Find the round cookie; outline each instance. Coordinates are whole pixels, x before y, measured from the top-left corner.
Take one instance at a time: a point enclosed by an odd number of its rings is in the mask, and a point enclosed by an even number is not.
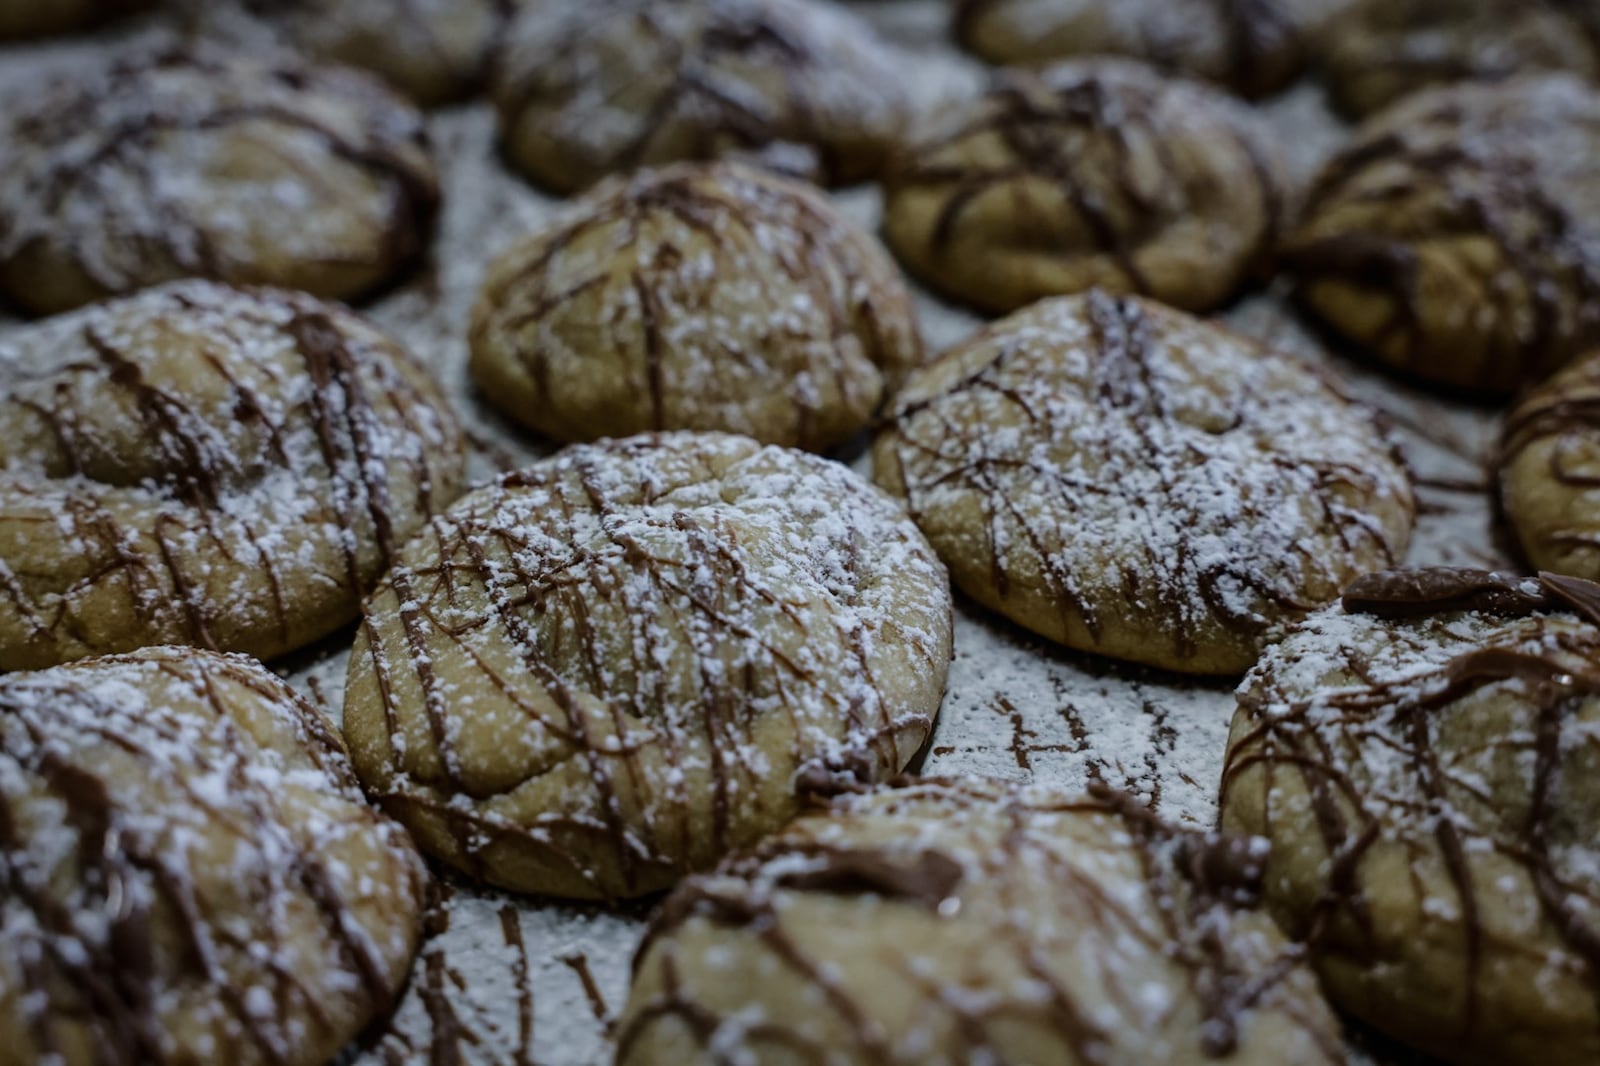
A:
[[[1267,903],[1291,937],[1306,939],[1331,1001],[1347,1012],[1449,1063],[1539,1062],[1557,1066],[1587,1066],[1600,1061],[1600,632],[1600,586],[1570,578],[1525,579],[1474,571],[1428,570],[1377,575],[1352,586],[1345,605],[1313,616],[1266,655],[1241,687],[1223,779],[1221,821],[1226,830],[1263,834],[1273,842],[1264,885]]]
[[[1600,354],[1591,354],[1568,366],[1524,398],[1508,416],[1503,429],[1499,461],[1499,489],[1504,512],[1527,559],[1537,568],[1600,581]]]
[[[517,0],[243,0],[242,8],[285,41],[311,57],[369,70],[422,105],[437,105],[461,99],[480,89],[486,83],[492,50]],[[205,22],[225,21],[228,17],[223,4],[201,2],[198,13]]]
[[[1600,74],[1593,33],[1600,29],[1600,5],[1584,0],[1358,0],[1331,22],[1321,58],[1332,100],[1343,112],[1358,116],[1370,114],[1415,91],[1454,82],[1502,80],[1516,75],[1563,70],[1590,78]]]
[[[263,60],[202,45],[195,50],[136,56],[80,72],[14,110],[0,137],[0,153],[9,163],[0,172],[0,292],[28,312],[46,314],[183,276],[285,286],[332,298],[356,298],[391,280],[426,248],[437,198],[436,179],[420,114],[365,74],[279,56]]]
[[[1081,292],[1092,287],[1146,294],[1189,310],[1209,310],[1229,300],[1272,248],[1285,199],[1281,165],[1246,108],[1211,88],[1168,79],[1141,65],[1114,59],[1062,64],[1042,73],[1006,72],[986,94],[927,125],[886,173],[884,231],[888,243],[906,267],[940,292],[988,311],[1010,311],[1045,296]]]
[[[1415,94],[1363,125],[1315,182],[1304,217],[1282,249],[1282,259],[1297,279],[1300,300],[1320,320],[1380,360],[1419,379],[1460,389],[1501,394],[1547,374],[1577,353],[1600,343],[1600,173],[1589,162],[1591,148],[1600,151],[1600,92],[1572,77],[1555,75],[1489,84],[1467,84]]]
[[[577,441],[666,429],[726,430],[773,443],[826,451],[864,429],[886,395],[923,356],[907,287],[883,250],[810,187],[734,163],[687,163],[610,180],[588,192],[543,230],[518,243],[492,265],[471,321],[471,372],[489,399],[537,432],[562,441]]]
[[[1415,504],[1409,474],[1368,410],[1347,400],[1311,370],[1232,332],[1153,303],[1096,292],[1041,302],[996,323],[914,375],[896,398],[892,419],[874,446],[877,481],[907,501],[911,515],[950,567],[954,582],[976,600],[1037,633],[1076,649],[1187,673],[1237,676],[1250,667],[1263,646],[1306,613],[1336,597],[1349,579],[1404,556]]]
[[[1330,0],[1112,0],[954,0],[954,33],[961,45],[989,62],[1004,66],[1042,65],[1058,60],[1097,55],[1118,55],[1143,60],[1172,73],[1212,81],[1249,98],[1271,94],[1290,84],[1305,66],[1313,32],[1330,5]]]
[[[0,345],[0,670],[36,668],[82,657],[164,643],[185,643],[270,657],[314,641],[358,616],[360,594],[376,580],[396,545],[459,492],[465,474],[461,435],[437,386],[405,351],[354,314],[300,294],[182,281],[24,327]]]
[[[426,871],[405,832],[367,807],[332,724],[251,659],[178,648],[159,648],[0,679],[0,919],[7,949],[0,953],[0,1036],[7,1062],[87,1066],[109,1063],[224,1062],[241,1066],[322,1066],[399,998],[420,938]]]
[[[825,1062],[839,1066],[994,1063],[1332,1064],[1345,1061],[1337,1025],[1300,956],[1256,905],[1264,842],[1170,827],[1129,798],[1100,788],[1082,798],[982,781],[905,781],[892,788],[844,798],[678,889],[660,908],[636,957],[632,992],[618,1027],[618,1066],[694,1062]]]
[[[951,610],[947,573],[899,506],[838,463],[730,435],[680,433],[580,445],[468,495],[409,543],[372,597],[351,658],[343,724],[358,773],[374,799],[408,826],[429,854],[503,888],[581,898],[617,898],[655,892],[783,825],[799,810],[801,791],[824,779],[876,782],[901,770],[932,731],[951,654]]]
[[[149,0],[0,0],[0,40],[64,32],[83,28],[113,17],[149,6]]]
[[[506,151],[512,163],[537,182],[563,194],[582,189],[608,174],[680,160],[747,155],[844,184],[876,176],[891,146],[913,116],[904,60],[863,22],[841,7],[804,0],[544,0],[525,6],[507,30],[493,90]]]

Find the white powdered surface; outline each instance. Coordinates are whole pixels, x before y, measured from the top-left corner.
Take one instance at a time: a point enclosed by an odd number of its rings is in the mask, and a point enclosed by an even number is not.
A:
[[[958,598],[953,663],[942,713],[922,770],[939,774],[976,773],[1078,789],[1093,776],[1140,794],[1169,819],[1210,826],[1233,701],[1228,684],[1202,684],[1063,652]],[[445,906],[449,927],[428,941],[390,1034],[352,1052],[351,1061],[369,1064],[441,1061],[551,1066],[609,1062],[606,1030],[626,999],[631,956],[649,906],[619,910],[515,898],[454,882]],[[433,262],[419,275],[365,310],[434,368],[481,446],[473,476],[485,480],[499,464],[523,462],[548,451],[487,407],[467,377],[466,320],[486,263],[558,204],[511,173],[497,157],[491,109],[480,102],[433,113],[429,121],[443,181],[444,208]],[[1356,395],[1388,414],[1420,479],[1418,523],[1409,562],[1508,567],[1494,523],[1484,462],[1497,431],[1498,413],[1435,399],[1343,357],[1326,353],[1276,294],[1248,298],[1225,317],[1237,327],[1327,369]],[[927,60],[919,91],[945,93],[972,74],[946,43],[944,0],[861,0],[852,7]],[[153,30],[137,25],[100,38],[0,47],[0,107],[12,93],[28,93],[46,70],[88,69],[117,38]],[[1309,172],[1344,136],[1315,88],[1302,88],[1268,103],[1265,108],[1298,172]],[[350,630],[324,645],[276,666],[338,713]],[[927,342],[935,352],[969,335],[978,319],[919,293],[918,312]],[[850,218],[875,227],[880,207],[876,188],[858,188],[835,197]],[[1355,1062],[1400,1062],[1393,1052],[1362,1051]]]

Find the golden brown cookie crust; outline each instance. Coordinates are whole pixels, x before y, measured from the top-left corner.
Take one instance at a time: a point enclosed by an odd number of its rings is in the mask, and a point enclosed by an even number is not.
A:
[[[1329,608],[1268,652],[1241,688],[1223,780],[1221,823],[1227,830],[1263,834],[1274,842],[1266,878],[1267,902],[1291,936],[1306,938],[1334,1005],[1417,1047],[1455,1063],[1545,1062],[1573,1066],[1600,1059],[1600,889],[1596,781],[1600,779],[1600,630],[1587,616],[1560,611],[1534,579],[1438,571],[1399,575],[1404,588],[1379,599],[1393,619]],[[1464,579],[1480,587],[1472,598],[1455,596]],[[1498,602],[1484,598],[1495,584],[1504,587]]]
[[[1600,340],[1600,185],[1586,146],[1600,143],[1600,91],[1569,76],[1554,75],[1487,85],[1463,85],[1416,94],[1363,125],[1315,182],[1301,223],[1287,240],[1282,257],[1298,281],[1300,298],[1312,313],[1374,357],[1415,378],[1454,388],[1500,394],[1542,377]]]
[[[253,660],[180,648],[159,648],[0,679],[0,877],[0,914],[8,947],[0,956],[0,1035],[7,1061],[89,1066],[107,1062],[225,1062],[251,1066],[321,1066],[394,1003],[404,986],[420,936],[426,870],[405,832],[366,806],[333,725]]]
[[[182,643],[271,657],[318,639],[358,616],[358,603],[401,541],[460,491],[465,473],[460,432],[438,387],[408,353],[354,314],[302,295],[193,281],[176,283],[35,324],[9,336],[0,351],[0,669],[26,669],[159,643]]]
[[[775,153],[783,168],[816,166],[828,183],[854,183],[876,175],[912,115],[904,60],[863,22],[842,8],[799,0],[553,0],[527,6],[511,24],[493,87],[506,151],[512,163],[537,182],[561,193],[579,191],[608,174],[681,160]],[[795,153],[813,159],[789,162]]]
[[[0,140],[8,165],[0,174],[0,292],[29,313],[46,314],[189,275],[236,283],[279,285],[338,299],[361,297],[389,280],[426,250],[439,191],[420,113],[372,78],[342,67],[312,66],[282,53],[259,59],[205,44],[191,48],[132,55],[52,86],[9,118]]]
[[[1368,410],[1347,400],[1309,369],[1232,332],[1147,301],[1093,293],[1041,302],[991,326],[910,378],[874,450],[877,481],[902,498],[965,592],[1020,624],[1069,647],[1193,674],[1241,674],[1266,643],[1304,614],[1336,597],[1349,579],[1402,557],[1415,513],[1410,477]]]
[[[771,443],[827,451],[864,429],[888,392],[923,356],[906,285],[881,247],[811,188],[742,165],[693,163],[612,179],[590,191],[545,229],[517,244],[491,266],[471,324],[472,375],[490,400],[536,431],[558,440],[577,441],[669,429],[722,430]]]
[[[617,898],[657,891],[784,824],[799,810],[802,783],[816,778],[879,781],[900,771],[932,731],[950,655],[951,609],[945,569],[896,503],[837,463],[729,435],[680,433],[580,445],[467,495],[408,544],[367,607],[351,660],[343,723],[357,769],[372,797],[409,827],[427,852],[482,879],[517,890],[583,898]]]
[[[1503,431],[1499,462],[1499,489],[1504,512],[1527,559],[1537,568],[1600,581],[1600,356],[1590,354],[1569,366],[1524,398],[1507,417]]]
[[[1043,297],[1084,291],[1092,287],[1149,295],[1185,309],[1204,311],[1228,302],[1272,248],[1287,202],[1286,181],[1278,158],[1244,106],[1202,85],[1168,79],[1142,65],[1115,59],[1060,64],[1041,73],[1005,72],[985,95],[930,124],[910,142],[886,175],[884,229],[889,245],[909,270],[946,295],[987,311],[1008,312]]]
[[[1167,827],[1131,798],[1100,789],[1086,798],[980,780],[905,780],[887,789],[841,799],[677,890],[663,903],[636,957],[633,989],[617,1030],[621,1066],[698,1061],[711,1054],[882,1066],[968,1062],[1329,1064],[1344,1062],[1337,1026],[1303,961],[1256,905],[1263,842]]]

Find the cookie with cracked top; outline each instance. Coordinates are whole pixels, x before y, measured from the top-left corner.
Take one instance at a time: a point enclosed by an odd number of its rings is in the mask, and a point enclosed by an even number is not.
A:
[[[427,248],[439,192],[420,113],[372,78],[346,68],[310,65],[284,54],[258,58],[204,44],[188,49],[133,54],[51,85],[6,116],[0,146],[7,165],[0,173],[0,293],[28,312],[46,314],[181,277],[200,276],[233,283],[278,285],[337,299],[357,298],[392,280]]]
[[[357,770],[373,799],[410,828],[426,852],[476,877],[510,889],[570,897],[615,899],[658,891],[776,829],[799,812],[803,793],[820,781],[875,782],[900,772],[932,731],[951,654],[951,602],[945,568],[897,503],[839,464],[805,453],[716,433],[671,433],[578,445],[469,494],[410,541],[371,598],[351,656],[343,724]]]
[[[923,357],[908,290],[886,253],[813,188],[750,167],[726,163],[686,163],[609,180],[587,193],[541,231],[521,241],[492,265],[471,319],[471,373],[492,402],[542,434],[568,442],[666,429],[720,430],[819,451],[837,446],[864,429],[887,395]]]
[[[1374,576],[1355,586],[1344,607],[1320,612],[1267,653],[1241,687],[1222,781],[1221,824],[1229,831],[1261,834],[1273,842],[1264,880],[1266,902],[1290,936],[1304,939],[1335,1006],[1450,1064],[1541,1062],[1571,1066],[1600,1062],[1600,700],[1600,585],[1555,575],[1534,578],[1438,568]]]
[[[1490,84],[1466,84],[1415,94],[1363,124],[1314,182],[1302,219],[1286,239],[1280,258],[1297,282],[1299,299],[1316,317],[1374,357],[1414,378],[1458,389],[1501,395],[1546,375],[1600,341],[1600,178],[1588,161],[1587,145],[1600,143],[1600,90],[1567,75],[1551,75]]]
[[[466,473],[461,433],[437,385],[407,351],[350,311],[295,293],[185,280],[29,325],[0,340],[0,670],[37,668],[96,654],[180,643],[271,657],[310,643],[358,617],[360,601],[400,542],[460,491]]]
[[[1410,475],[1369,410],[1348,400],[1309,368],[1228,330],[1147,301],[1097,292],[1042,301],[987,328],[910,377],[873,449],[877,482],[905,499],[911,514],[950,567],[956,584],[985,606],[1067,647],[1188,673],[1237,676],[1249,668],[1263,647],[1304,615],[1338,596],[1349,579],[1402,558],[1416,512]]]
[[[1324,35],[1321,62],[1333,101],[1345,113],[1357,116],[1372,114],[1413,92],[1454,82],[1503,80],[1520,75],[1563,71],[1590,78],[1600,76],[1600,56],[1595,49],[1600,28],[1600,5],[1590,0],[1358,0],[1333,19]]]
[[[510,24],[492,92],[500,115],[503,145],[512,163],[537,182],[563,194],[584,188],[609,174],[682,160],[742,156],[837,184],[873,178],[914,112],[906,58],[878,38],[870,26],[839,5],[808,0],[550,0],[526,6]]]
[[[914,136],[885,175],[884,233],[890,246],[909,270],[949,297],[989,311],[1010,311],[1045,296],[1082,292],[1091,287],[1146,295],[1198,312],[1226,303],[1260,266],[1276,239],[1288,198],[1288,183],[1278,155],[1247,107],[1203,85],[1166,78],[1146,66],[1118,59],[1064,63],[1043,72],[1005,72],[980,98],[953,109]]]
[[[1098,787],[1086,797],[979,780],[907,780],[874,792],[846,796],[674,891],[659,909],[636,956],[633,987],[616,1034],[619,1066],[723,1060],[759,1062],[807,1061],[898,1066],[984,1062],[1017,1063],[1331,1064],[1345,1062],[1337,1025],[1302,958],[1257,906],[1264,841],[1170,827],[1129,797]]]
[[[0,962],[0,1040],[6,1062],[91,1066],[113,1063],[229,1062],[249,1066],[321,1066],[397,1002],[420,940],[427,871],[405,832],[366,805],[333,725],[257,662],[185,648],[156,648],[0,678],[0,923],[6,931]]]
[[[1337,0],[1019,0],[954,0],[954,33],[962,46],[996,65],[1037,66],[1061,60],[1101,55],[1122,56],[1147,62],[1169,73],[1211,81],[1247,97],[1265,96],[1285,88],[1301,73],[1310,55],[1317,31]]]
[[[1499,452],[1498,484],[1503,511],[1527,560],[1538,568],[1600,581],[1600,354],[1592,353],[1580,358],[1528,394],[1505,418]]]

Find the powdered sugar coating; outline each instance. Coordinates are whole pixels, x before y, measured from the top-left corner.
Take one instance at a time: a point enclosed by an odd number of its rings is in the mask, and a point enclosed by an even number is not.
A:
[[[474,875],[508,887],[584,898],[633,896],[660,889],[789,820],[810,781],[877,781],[902,769],[933,727],[950,655],[950,603],[946,571],[895,503],[839,465],[735,436],[686,433],[638,437],[573,448],[470,494],[414,538],[369,603],[351,662],[343,723],[358,771],[374,798],[414,830],[425,849]]]
[[[771,443],[826,450],[860,432],[893,386],[923,357],[906,287],[882,248],[810,187],[741,165],[688,163],[611,179],[582,197],[545,229],[518,244],[491,266],[472,320],[473,373],[491,399],[513,416],[556,440],[584,440],[661,429],[704,429],[740,433]]]
[[[665,901],[639,951],[634,988],[618,1030],[618,1063],[685,1062],[713,1054],[727,1061],[758,1061],[794,1049],[811,1061],[878,1064],[1007,1062],[1108,1064],[1126,1062],[1342,1063],[1335,1023],[1301,958],[1254,905],[1264,842],[1172,829],[1124,798],[1098,789],[1094,798],[975,780],[906,780],[889,789],[839,800],[709,874],[692,879]]]
[[[549,0],[526,7],[511,23],[496,76],[495,96],[512,160],[535,180],[561,191],[577,190],[610,173],[682,159],[703,159],[738,153],[768,156],[785,169],[810,170],[814,162],[829,181],[858,181],[877,172],[892,142],[912,116],[911,97],[900,73],[908,71],[904,58],[877,38],[870,27],[840,7],[803,0]]]
[[[308,643],[356,616],[358,596],[375,579],[398,542],[458,493],[465,473],[460,431],[431,378],[402,348],[355,315],[301,294],[233,288],[199,281],[176,283],[36,324],[0,343],[0,666],[12,670],[160,643],[187,643],[269,657]]]
[[[183,649],[153,649],[0,680],[0,923],[6,931],[6,950],[0,954],[0,1031],[9,1061],[71,1066],[116,1062],[201,1061],[308,1066],[324,1063],[400,994],[419,938],[425,869],[405,833],[366,807],[332,725],[252,660]]]
[[[1241,674],[1282,627],[1338,594],[1349,577],[1390,564],[1405,552],[1414,506],[1409,477],[1368,411],[1341,397],[1316,374],[1235,334],[1151,303],[1093,293],[1041,302],[998,323],[916,375],[897,398],[893,424],[877,442],[873,461],[878,481],[903,497],[965,591],[1015,620],[1069,646],[1195,673]]]
[[[1411,621],[1391,621],[1332,608],[1314,616],[1268,653],[1242,685],[1223,777],[1222,823],[1235,831],[1262,833],[1274,842],[1265,888],[1269,904],[1292,935],[1307,939],[1334,1003],[1413,1045],[1452,1061],[1588,1061],[1600,1053],[1600,671],[1600,629],[1570,614],[1535,614],[1509,619],[1471,612],[1444,613]]]
[[[0,174],[0,286],[25,307],[43,314],[183,276],[204,276],[237,283],[281,284],[336,298],[360,295],[390,277],[424,248],[438,194],[420,115],[373,79],[341,67],[311,67],[282,53],[258,58],[205,45],[124,55],[108,65],[50,85],[0,129],[0,148],[10,163]]]

